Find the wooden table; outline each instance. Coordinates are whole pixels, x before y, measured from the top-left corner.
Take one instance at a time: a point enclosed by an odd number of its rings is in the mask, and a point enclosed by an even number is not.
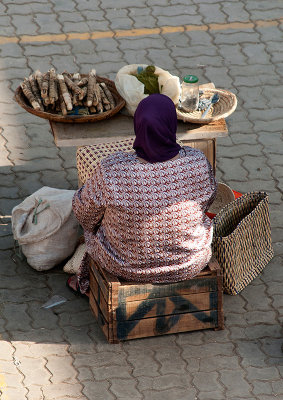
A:
[[[77,146],[77,147],[86,145],[104,143],[127,139],[134,136],[133,118],[119,113],[110,119],[101,121],[94,123],[83,123],[79,124],[59,123],[50,121],[51,128],[54,138],[55,143],[58,147]],[[177,136],[184,144],[203,151],[215,171],[216,165],[216,139],[219,137],[224,137],[228,135],[228,131],[225,120],[221,119],[212,123],[204,125],[187,123],[178,120]]]

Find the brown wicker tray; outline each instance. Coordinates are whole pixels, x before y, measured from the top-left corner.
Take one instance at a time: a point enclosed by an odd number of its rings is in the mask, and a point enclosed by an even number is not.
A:
[[[201,124],[206,124],[220,119],[225,118],[232,114],[235,110],[237,106],[237,100],[236,96],[232,93],[226,90],[222,89],[202,88],[202,91],[205,93],[201,96],[209,99],[213,94],[218,93],[219,97],[219,101],[213,105],[208,113],[205,118],[201,119],[201,117],[204,111],[196,111],[189,113],[183,111],[177,108],[176,109],[177,114],[177,118],[186,122]]]
[[[104,82],[107,86],[112,94],[114,98],[116,106],[112,109],[107,111],[100,114],[86,115],[69,115],[65,116],[53,113],[42,111],[35,110],[29,105],[28,101],[25,97],[20,86],[16,90],[14,98],[17,103],[23,108],[27,111],[41,118],[56,122],[67,123],[80,123],[95,122],[110,118],[121,110],[125,105],[125,101],[120,95],[116,89],[115,84],[113,81],[103,77],[97,76],[97,82]],[[88,76],[83,74],[81,76],[83,77]]]

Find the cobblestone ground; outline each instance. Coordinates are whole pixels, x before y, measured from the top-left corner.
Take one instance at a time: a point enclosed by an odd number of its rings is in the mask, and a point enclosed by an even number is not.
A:
[[[283,97],[282,83],[283,71],[283,1],[231,0],[173,0],[105,1],[93,0],[1,0],[0,5],[0,99],[1,105],[0,130],[0,211],[1,215],[0,236],[1,267],[0,274],[1,301],[0,310],[0,400],[42,399],[149,400],[222,400],[283,399],[282,319],[283,315],[282,280],[283,233],[282,224],[283,159],[282,155]],[[43,185],[70,189],[76,187],[75,148],[56,148],[47,122],[23,111],[13,100],[13,92],[23,78],[36,69],[44,71],[53,66],[61,72],[65,69],[87,73],[95,64],[98,74],[114,79],[117,69],[132,62],[153,63],[181,77],[188,72],[199,74],[201,84],[212,80],[216,86],[232,90],[238,97],[238,108],[228,119],[229,137],[217,141],[217,178],[239,191],[264,190],[270,194],[270,210],[275,256],[261,275],[238,296],[224,295],[225,331],[204,331],[137,340],[115,345],[107,344],[90,311],[86,299],[74,297],[65,287],[66,276],[59,267],[46,273],[38,273],[23,262],[14,262],[10,218],[12,207]],[[61,294],[69,301],[48,311],[40,307],[52,294]]]

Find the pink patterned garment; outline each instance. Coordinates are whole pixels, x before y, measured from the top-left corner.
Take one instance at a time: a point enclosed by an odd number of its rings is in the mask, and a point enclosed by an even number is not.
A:
[[[159,283],[175,282],[192,278],[204,268],[211,257],[212,225],[205,212],[215,198],[217,185],[209,162],[201,151],[184,146],[180,151],[180,158],[170,161],[154,163],[141,163],[135,153],[117,152],[100,161],[95,169],[93,177],[87,181],[85,185],[76,192],[73,199],[73,211],[84,229],[87,252],[100,266],[109,272],[128,281]],[[82,266],[78,276],[82,292],[88,289],[88,271]]]

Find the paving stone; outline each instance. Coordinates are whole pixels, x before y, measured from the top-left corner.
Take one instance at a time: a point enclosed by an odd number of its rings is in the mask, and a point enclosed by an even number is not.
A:
[[[10,251],[0,251],[1,265],[0,275],[2,280],[2,276],[6,276],[10,277],[15,275],[16,271],[16,264],[12,261],[12,257],[13,253]],[[4,289],[4,288],[5,287],[1,288]]]
[[[70,356],[65,355],[60,357],[55,355],[53,356],[49,356],[47,362],[46,366],[49,371],[51,372],[52,376],[50,379],[53,385],[54,384],[58,384],[61,382],[76,383],[76,375],[77,373],[75,369],[72,364],[74,359]]]
[[[93,316],[90,310],[89,310],[78,313],[77,313],[73,315],[68,313],[64,313],[60,314],[60,324],[62,327],[71,325],[74,326],[81,326],[86,325],[92,320]]]
[[[232,180],[236,180],[240,179],[242,181],[247,181],[248,175],[248,171],[242,166],[243,164],[242,160],[239,158],[221,158],[218,162],[218,168],[219,168],[223,171],[224,175],[224,179],[228,181]]]
[[[106,19],[100,20],[92,20],[88,19],[87,24],[88,27],[88,31],[100,31],[105,32],[103,31],[108,31],[110,30],[109,21],[105,20]]]
[[[202,345],[202,350],[203,351],[199,352],[199,348],[197,346],[193,346],[187,345],[182,347],[184,348],[182,355],[185,359],[190,358],[188,357],[198,358],[202,359],[203,358],[215,356],[220,355],[224,356],[228,356],[232,355],[233,349],[233,345],[230,343],[210,343]]]
[[[133,21],[133,28],[138,28],[136,29],[143,28],[152,28],[154,25],[155,27],[155,18],[151,15],[145,14],[141,15],[135,10],[141,10],[143,9],[134,8],[136,9],[131,9],[130,16]]]
[[[64,336],[66,340],[70,343],[70,347],[69,350],[71,354],[82,353],[89,354],[93,354],[93,352],[97,350],[95,344],[88,334],[84,328],[85,327],[76,327],[70,326],[72,327],[64,327]]]
[[[282,135],[279,129],[277,130],[273,130],[272,135],[265,132],[259,132],[259,137],[258,141],[263,145],[264,145],[264,149],[268,154],[272,153],[276,153],[275,154],[279,152],[279,146],[281,146],[282,142]],[[272,125],[272,122],[270,122],[270,125]],[[262,123],[261,127],[264,124]]]
[[[151,350],[152,351],[159,351],[160,348],[165,349],[170,349],[175,346],[175,335],[165,335],[163,336],[149,337],[146,339],[147,345],[147,349]],[[144,339],[137,339],[133,341],[127,341],[123,342],[123,349],[124,347],[128,353],[132,354],[132,352],[141,352],[144,348]]]
[[[30,317],[27,313],[27,308],[26,304],[4,304],[3,309],[3,314],[7,321],[6,327],[8,331],[18,330],[25,331],[29,331],[31,328],[31,323],[32,321]],[[12,319],[8,317],[12,314],[13,315],[13,319]]]
[[[43,72],[45,72],[49,70],[49,69],[53,67],[52,62],[51,56],[43,56],[45,57],[39,56],[29,56],[28,58],[28,62],[31,69],[33,71],[37,70],[37,69]],[[32,123],[36,124],[38,121],[39,120],[34,117],[33,121],[29,121]],[[22,76],[25,76],[23,73]],[[64,71],[62,70],[61,70],[59,71]]]
[[[135,64],[137,60],[136,50],[128,50],[124,56],[123,59],[129,64]],[[147,51],[143,50],[140,50],[139,53],[139,60],[141,64],[152,64],[152,62],[147,56]],[[157,61],[158,65],[160,65],[160,62],[162,61]],[[162,59],[162,55],[161,53],[161,57]],[[162,50],[159,51],[162,52]]]
[[[182,358],[179,353],[180,352],[178,346],[173,346],[175,347],[164,349],[162,349],[155,354],[155,359],[159,362],[161,366],[159,370],[163,375],[173,373],[177,370],[181,373],[181,372],[185,372],[186,366],[186,364]]]
[[[229,75],[228,73],[228,69],[226,68],[219,68],[211,67],[207,66],[205,70],[205,73],[207,77],[207,79],[215,84],[216,88],[223,87],[229,88],[233,86],[233,81]]]
[[[83,394],[85,394],[86,395],[88,399],[105,400],[111,400],[115,399],[115,397],[109,390],[109,386],[110,386],[109,382],[105,381],[95,382],[96,381],[91,381],[89,382],[84,382]]]
[[[11,293],[11,290],[7,289],[1,289],[0,299],[3,301],[14,303],[23,302],[27,303],[33,301],[36,301],[37,303],[32,305],[29,303],[28,306],[28,310],[29,316],[31,313],[31,308],[39,309],[41,305],[39,302],[44,303],[49,294],[49,290],[46,288],[42,288],[38,289],[34,288],[31,292],[30,288],[24,288],[22,289],[14,289]],[[42,310],[39,310],[41,314],[42,314]]]
[[[37,24],[35,24],[34,20],[32,15],[26,14],[28,15],[24,15],[12,14],[12,21],[14,26],[16,27],[16,31],[17,35],[36,35],[38,28]]]
[[[185,387],[190,386],[191,378],[188,374],[185,374],[179,373],[177,374],[167,374],[163,376],[151,378],[152,377],[144,377],[142,376],[137,378],[138,382],[138,388],[141,392],[142,391],[149,389],[154,390],[164,390],[169,389],[175,387]]]
[[[189,39],[189,44],[192,46],[203,46],[207,47],[208,46],[212,46],[212,42],[213,38],[210,34],[210,33],[203,31],[196,31],[198,32],[191,31],[187,31],[183,34],[186,35]],[[177,41],[175,42],[178,46],[182,46],[182,42],[179,41],[179,40],[175,40]],[[187,47],[188,46],[185,42],[183,47]]]
[[[106,10],[96,9],[92,3],[91,7],[84,9],[81,10],[80,13],[85,19],[87,22],[88,23],[92,20],[100,21],[104,21],[107,23],[109,22],[105,20],[105,16]],[[78,5],[77,8],[79,8]],[[81,1],[80,4],[82,3]]]
[[[68,189],[68,190],[72,189],[68,180],[66,172],[62,170],[63,171],[43,171],[41,172],[41,176],[40,183],[41,181],[41,186],[47,186],[54,187],[60,189]]]
[[[14,332],[13,335],[17,341],[22,341],[22,343],[11,342],[16,345],[16,349],[15,356],[20,360],[26,358],[27,360],[48,358],[51,356],[59,356],[63,357],[68,354],[68,344],[64,343],[62,337],[62,331],[57,330],[51,330],[45,329],[39,328],[41,329],[35,329],[30,331],[31,335],[27,332],[21,334],[20,332]],[[50,334],[46,340],[46,333]],[[32,338],[35,339],[32,343]]]
[[[71,398],[75,399],[76,398],[80,398],[82,395],[82,387],[79,383],[73,384],[68,383],[64,382],[60,382],[59,384],[51,384],[43,386],[42,390],[43,394],[46,398],[54,399],[59,398],[57,399]]]
[[[159,370],[159,366],[155,360],[154,360],[152,351],[148,351],[145,353],[140,353],[134,352],[128,356],[128,361],[133,368],[132,375],[136,377],[141,376],[147,376],[152,377],[157,376],[159,375],[158,370]]]
[[[258,380],[262,381],[275,380],[280,378],[280,376],[278,370],[274,367],[260,368],[252,367],[248,367],[247,369],[246,367],[247,374],[247,378],[251,380],[251,381]]]
[[[246,58],[242,52],[242,47],[237,44],[233,46],[229,45],[219,45],[219,52],[225,60],[225,65],[231,65],[229,64],[236,65],[245,65],[246,63]]]
[[[85,19],[83,13],[74,11],[70,12],[66,12],[62,11],[57,14],[58,15],[58,19],[61,23],[68,22],[79,22],[83,21],[84,23]],[[85,16],[88,17],[91,12],[89,10],[89,14]],[[79,41],[82,43],[83,43],[83,41]]]
[[[247,312],[244,314],[244,318],[247,324],[252,325],[261,323],[274,325],[276,322],[276,313],[270,309],[267,311],[251,311]]]
[[[86,380],[87,381],[93,381],[93,375],[90,368],[86,367],[80,367],[82,368],[77,368],[78,374],[78,376],[77,377],[80,382],[83,382],[85,388],[86,383],[85,385]],[[90,385],[90,382],[89,383]]]
[[[121,351],[120,347],[119,345],[117,351],[111,351],[112,347],[110,349],[108,344],[108,346],[106,346],[107,350],[103,350],[97,353],[96,351],[85,353],[86,354],[80,353],[76,355],[74,362],[74,366],[77,368],[85,367],[89,367],[93,369],[100,367],[109,367],[113,366],[117,367],[117,369],[121,368],[122,369],[128,369],[130,372],[129,362],[128,364],[126,357],[128,355]],[[99,351],[98,347],[97,348]]]
[[[72,39],[74,40],[70,40],[69,43],[72,49],[73,54],[75,55],[79,53],[84,54],[90,54],[94,53],[95,48],[95,44],[90,40],[80,40]]]
[[[12,358],[13,358],[14,350],[13,346],[9,342],[2,339],[2,336],[1,338],[1,347],[0,360],[4,361],[11,362]]]
[[[253,18],[256,20],[268,20],[277,19],[278,17],[278,9],[276,8],[272,8],[274,9],[264,10],[253,10]]]
[[[12,158],[17,165],[20,161],[30,161],[36,159],[48,158],[53,159],[57,157],[58,157],[58,151],[55,147],[48,149],[48,153],[45,147],[34,147],[34,146],[26,149],[12,148],[10,148],[10,158]]]
[[[0,235],[1,237],[9,235],[13,234],[12,233],[11,222],[10,218],[1,218],[0,216]]]
[[[26,126],[26,132],[28,136],[30,141],[34,147],[54,147],[54,142],[52,134],[51,134],[49,125],[40,125],[30,124]]]
[[[186,388],[179,388],[169,389],[165,391],[157,391],[147,390],[143,392],[144,400],[180,400],[186,399],[187,400],[195,400],[196,392],[193,386]]]
[[[264,27],[257,26],[256,29],[257,32],[259,32],[261,40],[262,41],[268,45],[270,41],[271,42],[275,42],[279,41],[280,43],[281,32],[278,26],[271,26],[267,29]]]
[[[76,6],[77,8],[77,4],[75,1],[61,0],[53,0],[52,4],[55,11],[55,12],[62,11],[66,11],[70,12],[75,11]],[[82,2],[81,0],[80,1],[79,3],[83,3]],[[92,2],[95,3],[95,0]]]
[[[174,60],[171,59],[170,55],[170,51],[167,49],[160,50],[157,49],[153,50],[149,50],[147,53],[147,57],[151,62],[152,64],[156,63],[156,65],[157,65],[164,69],[169,70],[174,67]]]
[[[69,56],[70,52],[70,48],[69,44],[65,43],[59,44],[58,43],[54,44],[46,44],[40,41],[38,45],[38,43],[30,45],[26,44],[24,46],[24,53],[27,57],[34,56],[43,56],[60,55],[64,54]],[[46,66],[42,71],[42,72],[46,72],[47,71]],[[61,72],[63,71],[58,71]]]
[[[49,297],[51,297],[49,293],[47,293],[44,299],[41,299],[40,303],[36,303],[31,305],[29,305],[28,310],[29,314],[32,318],[33,320],[32,324],[33,328],[38,329],[44,328],[49,329],[56,329],[56,328],[58,324],[58,317],[50,310],[46,310],[41,308],[42,305],[46,302]]]
[[[211,400],[212,397],[213,399],[214,400],[222,400],[226,399],[224,394],[219,392],[220,391],[214,392],[216,391],[213,391],[209,392],[199,392],[198,395],[198,399],[201,400]]]
[[[213,5],[211,4],[199,4],[199,11],[202,16],[203,14],[203,20],[206,24],[215,23],[222,23],[226,22],[226,16],[222,11],[220,5],[221,4],[214,3]]]
[[[42,400],[43,398],[41,387],[37,385],[31,385],[28,387],[28,391],[27,398],[29,400]]]
[[[31,176],[28,176],[24,173],[17,173],[16,176],[16,184],[20,191],[20,195],[24,197],[26,197],[30,195],[41,188],[43,186],[44,186],[40,180],[42,174],[38,173],[34,173],[33,172]]]
[[[282,380],[282,379],[275,382],[271,382],[271,385],[273,390],[275,394],[275,396],[280,395],[282,395],[283,393],[283,384]]]
[[[190,68],[195,68],[199,70],[199,66],[205,66],[205,67],[209,65],[215,67],[219,67],[223,66],[223,57],[217,56],[211,58],[210,56],[197,56],[199,57],[194,57],[190,58]],[[179,68],[183,69],[187,69],[188,67],[188,61],[186,57],[181,57],[181,56],[176,58],[176,66]]]
[[[237,347],[236,351],[242,359],[241,363],[243,367],[253,366],[254,367],[265,367],[266,365],[265,361],[266,359],[266,355],[261,349],[261,348],[260,344],[258,340],[250,341],[249,341],[242,340],[237,342]]]
[[[34,18],[34,20],[38,25],[39,26],[38,33],[42,34],[49,33],[53,34],[60,33],[61,33],[62,29],[61,25],[58,23],[56,19],[57,19],[56,15],[41,13],[37,13]]]
[[[190,47],[190,57],[207,55],[208,56],[213,56],[217,54],[215,49],[213,47],[209,46],[205,46],[197,45],[199,46],[194,46]],[[181,47],[175,47],[171,52],[173,57],[184,56],[184,49]]]
[[[138,399],[142,398],[142,394],[137,390],[136,385],[136,381],[133,379],[111,379],[111,385],[110,389],[113,394],[118,398],[133,399]]]
[[[92,370],[95,380],[101,380],[117,378],[130,378],[132,369],[130,366],[123,367],[123,369],[121,366],[111,365],[113,366],[109,366],[92,368]]]
[[[117,38],[117,42],[121,44],[119,46],[122,51],[131,50],[138,50],[142,48],[160,49],[164,49],[165,42],[163,38],[149,35],[141,39],[133,38],[120,38],[122,37]],[[99,49],[99,47],[97,47],[97,52]]]
[[[218,45],[219,44],[228,44],[233,45],[243,43],[252,42],[250,43],[258,42],[260,39],[259,34],[255,32],[251,29],[243,31],[231,31],[231,33],[227,33],[227,31],[224,32],[218,31],[210,33],[214,36],[214,43]],[[246,68],[246,65],[242,67]],[[227,2],[227,6],[229,7],[228,4]]]
[[[220,379],[221,381],[227,389],[226,395],[231,397],[232,396],[248,396],[250,393],[252,388],[250,384],[244,379],[244,373],[241,371],[236,371],[220,371]]]
[[[24,399],[27,393],[27,389],[23,387],[15,388],[9,387],[5,387],[4,386],[3,391],[1,387],[1,390],[3,394],[3,398],[5,399],[5,397],[10,400]]]
[[[39,385],[44,386],[49,383],[51,376],[50,372],[46,369],[45,364],[46,362],[43,360],[33,358],[21,357],[19,366],[18,367],[21,372],[24,376],[23,382],[27,387],[30,385]]]
[[[204,333],[204,343],[211,343],[209,342],[217,343],[221,343],[230,342],[230,339],[228,330],[222,330],[218,331],[210,330],[206,330],[202,333]]]
[[[219,384],[218,379],[218,373],[216,372],[210,371],[209,373],[203,372],[195,372],[194,375],[193,380],[194,384],[199,391],[208,391],[206,392],[214,391],[218,392],[223,390],[223,387]]]
[[[274,295],[272,296],[273,300],[273,305],[278,311],[281,308],[283,308],[283,295],[281,294],[282,295],[278,294],[280,295]]]
[[[31,161],[23,161],[21,165],[17,165],[13,168],[16,173],[25,172],[40,172],[46,170],[55,170],[53,171],[61,170],[61,162],[59,159],[45,158],[46,157],[39,159],[33,159],[31,163]]]
[[[236,370],[241,368],[240,365],[240,359],[233,355],[231,356],[219,356],[211,357],[203,359],[200,360],[200,364],[199,371],[202,372],[206,372],[210,373],[214,371],[221,370]],[[201,378],[201,375],[199,375],[199,378]],[[204,390],[203,388],[199,390]]]
[[[74,59],[74,57],[68,56],[61,56],[57,55],[52,57],[52,64],[56,70],[60,71],[64,71],[66,69],[72,73],[78,71],[79,68],[78,67]]]

